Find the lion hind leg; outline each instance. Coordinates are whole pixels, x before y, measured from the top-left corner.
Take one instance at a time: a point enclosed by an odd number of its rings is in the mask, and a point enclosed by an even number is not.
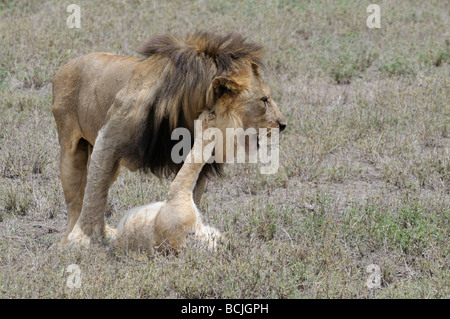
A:
[[[60,167],[61,181],[67,206],[68,222],[67,229],[61,241],[62,245],[67,242],[67,238],[78,220],[81,212],[87,178],[87,174],[89,155],[89,149],[90,145],[85,139],[80,139],[68,146],[63,146],[61,150]]]

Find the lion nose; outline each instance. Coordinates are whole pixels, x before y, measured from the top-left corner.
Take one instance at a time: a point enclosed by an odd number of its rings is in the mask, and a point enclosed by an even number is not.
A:
[[[278,121],[278,125],[279,125],[280,132],[284,130],[286,128],[287,124],[285,121]]]

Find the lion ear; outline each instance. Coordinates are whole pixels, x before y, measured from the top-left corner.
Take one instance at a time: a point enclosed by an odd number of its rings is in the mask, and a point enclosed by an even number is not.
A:
[[[219,76],[213,79],[212,85],[214,92],[214,94],[215,98],[219,98],[227,94],[234,94],[240,91],[241,87],[237,82],[232,79],[228,77]]]
[[[256,75],[259,75],[259,66],[255,63],[251,62],[251,66],[253,71]]]

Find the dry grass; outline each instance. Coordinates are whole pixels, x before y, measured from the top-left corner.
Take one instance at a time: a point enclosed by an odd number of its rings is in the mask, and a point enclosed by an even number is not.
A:
[[[66,28],[66,4],[55,1],[0,1],[0,298],[66,297],[113,298],[126,297],[149,298],[185,297],[362,298],[450,298],[449,241],[450,218],[449,109],[448,105],[450,71],[449,12],[445,1],[381,1],[381,29],[367,29],[366,22],[368,1],[192,1],[147,2],[141,1],[79,1],[82,11],[82,28],[78,30]],[[265,45],[268,66],[264,76],[288,121],[288,127],[281,141],[281,166],[277,175],[260,175],[256,166],[248,164],[229,165],[225,179],[210,182],[201,207],[207,221],[227,234],[228,244],[213,253],[191,247],[178,256],[156,256],[118,251],[106,246],[82,250],[61,250],[48,248],[61,237],[66,225],[66,212],[59,177],[57,135],[51,112],[51,80],[56,70],[71,58],[93,51],[104,51],[129,55],[149,36],[169,31],[182,33],[205,29],[220,32],[237,31]],[[165,198],[169,182],[123,170],[110,193],[108,221],[114,226],[128,208]],[[366,267],[377,263],[383,272],[380,289],[368,289]],[[80,289],[66,287],[69,264],[80,264],[83,284]]]

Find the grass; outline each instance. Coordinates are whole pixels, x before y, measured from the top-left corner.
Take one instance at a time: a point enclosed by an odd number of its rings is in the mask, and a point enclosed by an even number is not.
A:
[[[143,1],[80,1],[82,29],[67,29],[66,3],[51,1],[1,1],[0,6],[0,298],[375,298],[449,298],[450,277],[449,264],[450,197],[449,118],[449,12],[443,1],[381,1],[381,29],[369,29],[366,25],[368,1],[207,1],[178,1],[147,3]],[[66,210],[59,178],[58,158],[59,152],[55,123],[51,114],[51,82],[55,71],[70,59],[94,51],[106,51],[118,54],[137,56],[135,50],[149,36],[165,32],[184,34],[198,29],[220,32],[236,31],[265,46],[267,67],[263,76],[288,123],[288,129],[281,134],[280,169],[276,175],[262,175],[254,164],[228,165],[225,178],[210,181],[200,207],[206,220],[227,235],[227,242],[214,253],[200,249],[193,243],[178,256],[151,256],[138,252],[126,252],[102,245],[87,249],[56,249],[51,246],[61,238],[66,226]],[[164,199],[170,182],[123,170],[109,193],[108,224],[115,225],[127,209],[138,205]],[[368,290],[366,267],[371,264],[379,265],[382,274],[381,287]],[[72,264],[81,266],[82,288],[67,288],[67,267]]]

